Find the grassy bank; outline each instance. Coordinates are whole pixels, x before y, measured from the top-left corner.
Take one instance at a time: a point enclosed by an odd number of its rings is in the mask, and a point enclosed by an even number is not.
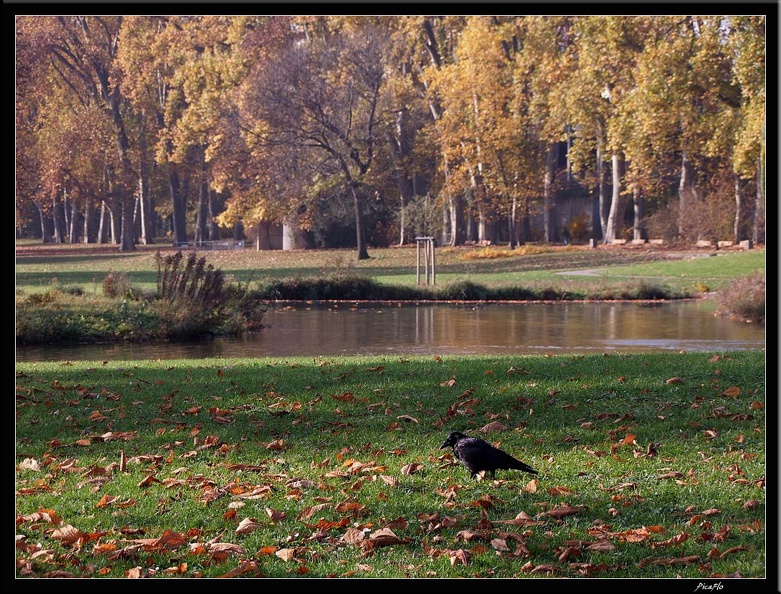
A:
[[[576,246],[527,246],[514,250],[506,248],[447,248],[438,250],[436,284],[419,285],[415,248],[373,249],[371,260],[356,262],[352,253],[345,250],[322,250],[291,252],[223,251],[199,253],[199,257],[220,272],[231,295],[223,308],[208,308],[210,315],[200,324],[199,304],[163,303],[158,299],[159,282],[158,253],[175,254],[173,250],[150,246],[131,254],[114,252],[107,246],[25,246],[18,248],[16,272],[16,335],[18,344],[84,343],[129,340],[168,340],[211,334],[235,335],[262,325],[262,303],[283,300],[473,301],[655,300],[688,298],[731,287],[738,280],[744,279],[730,300],[738,305],[734,312],[728,302],[719,309],[727,315],[758,320],[764,315],[764,250],[740,251],[732,250],[683,252],[669,249],[604,248],[593,250]]]
[[[764,577],[766,572],[765,441],[765,358],[762,352],[536,357],[309,358],[105,363],[33,363],[16,365],[16,576],[163,577],[265,576],[270,577],[600,577],[675,578]],[[496,479],[474,480],[439,445],[455,429],[487,438],[537,469],[539,477],[499,470]]]
[[[620,247],[605,247],[529,245],[513,250],[503,247],[436,248],[436,283],[441,286],[462,282],[474,282],[491,288],[522,286],[532,290],[551,287],[558,293],[617,292],[641,282],[656,284],[674,293],[696,294],[705,291],[716,291],[728,285],[731,280],[765,269],[765,250],[726,250]],[[353,250],[336,250],[257,251],[249,249],[234,251],[199,251],[231,281],[244,283],[263,283],[293,279],[334,277],[354,274],[386,284],[414,288],[417,282],[416,248],[412,247],[371,249],[369,260],[356,261]],[[104,278],[109,271],[126,274],[132,284],[142,291],[153,291],[156,286],[155,252],[170,251],[171,247],[162,244],[158,246],[142,246],[134,253],[119,253],[115,247],[90,245],[23,245],[17,247],[16,270],[16,288],[23,292],[45,292],[55,282],[62,286],[77,286],[86,293],[99,293]]]

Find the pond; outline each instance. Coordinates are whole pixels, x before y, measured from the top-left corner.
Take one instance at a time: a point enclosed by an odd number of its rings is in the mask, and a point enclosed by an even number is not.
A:
[[[761,350],[765,348],[765,325],[738,322],[714,315],[715,303],[706,301],[645,303],[622,302],[477,304],[392,304],[360,303],[276,305],[266,312],[267,329],[238,338],[216,339],[184,343],[159,343],[16,347],[16,361],[140,360],[152,359],[321,356],[354,355],[434,355],[575,354],[630,352]]]

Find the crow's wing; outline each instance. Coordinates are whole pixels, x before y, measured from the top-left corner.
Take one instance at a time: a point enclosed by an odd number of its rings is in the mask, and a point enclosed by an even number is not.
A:
[[[478,438],[468,438],[459,440],[454,450],[457,458],[473,473],[484,471],[492,472],[498,469],[517,469],[536,474],[534,469],[507,453]]]

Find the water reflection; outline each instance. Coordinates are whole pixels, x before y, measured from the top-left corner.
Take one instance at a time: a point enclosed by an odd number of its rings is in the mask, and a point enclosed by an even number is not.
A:
[[[234,339],[218,339],[195,343],[93,345],[73,347],[19,347],[16,352],[17,361],[104,360],[358,355],[449,354],[522,354],[666,351],[670,350],[713,351],[765,349],[765,325],[739,323],[713,315],[714,305],[708,302],[677,302],[673,303],[596,303],[444,305],[360,304],[281,306],[267,311],[268,328],[261,332]]]

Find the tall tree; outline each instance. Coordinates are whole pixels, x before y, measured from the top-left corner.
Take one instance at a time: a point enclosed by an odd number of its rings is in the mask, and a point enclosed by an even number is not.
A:
[[[519,67],[516,76],[518,83],[527,87],[529,117],[531,121],[531,130],[538,140],[539,150],[544,156],[544,161],[539,163],[539,169],[542,173],[543,215],[544,239],[549,242],[558,240],[558,218],[555,200],[560,144],[567,139],[567,103],[563,99],[567,79],[571,76],[570,67],[571,54],[569,49],[573,42],[572,19],[567,17],[533,16],[520,20],[522,48],[518,63]]]
[[[752,239],[756,242],[765,242],[765,205],[766,201],[765,184],[766,138],[766,17],[762,15],[729,17],[730,43],[733,59],[733,73],[741,93],[739,115],[739,124],[733,156],[733,166],[736,173],[743,179],[753,179],[756,187],[752,228]]]
[[[358,260],[369,258],[363,221],[366,190],[364,182],[372,166],[383,126],[382,97],[384,71],[380,31],[372,27],[367,27],[359,32],[347,32],[333,37],[327,45],[316,41],[291,45],[256,74],[254,95],[249,107],[266,126],[262,142],[266,147],[281,147],[298,155],[298,164],[304,164],[316,176],[332,187],[334,182],[340,183],[353,202]]]
[[[593,132],[599,160],[603,158],[602,149],[603,141],[605,156],[610,155],[612,175],[612,196],[603,228],[603,241],[607,243],[619,237],[626,204],[623,198],[624,185],[625,149],[630,123],[623,117],[622,104],[635,88],[634,75],[637,57],[643,48],[645,36],[649,25],[649,17],[613,16],[579,17],[574,25],[575,44],[577,48],[576,61],[573,65],[574,81],[569,85],[570,95],[569,100],[573,116],[573,125],[583,131],[585,140]],[[582,165],[582,159],[591,152],[587,150],[576,150],[573,154],[573,163]],[[592,115],[586,106],[596,106],[596,115]]]
[[[125,125],[125,118],[128,107],[114,75],[114,63],[123,16],[49,16],[43,17],[28,17],[36,21],[30,25],[46,29],[45,48],[56,72],[75,94],[88,97],[103,109],[112,122],[118,166],[114,182],[114,190],[121,212],[121,233],[119,242],[121,251],[134,251],[135,245],[133,183],[134,177],[129,153],[130,145]]]

